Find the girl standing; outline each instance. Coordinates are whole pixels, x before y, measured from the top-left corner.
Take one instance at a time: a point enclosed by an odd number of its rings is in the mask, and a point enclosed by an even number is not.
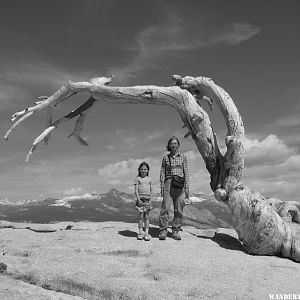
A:
[[[149,171],[150,169],[148,163],[142,162],[138,169],[138,175],[136,178],[134,183],[135,187],[135,193],[137,198],[136,205],[136,209],[140,212],[140,217],[138,223],[139,232],[137,237],[138,241],[143,239],[146,241],[150,241],[151,237],[149,233],[149,213],[152,208],[151,204],[153,196],[153,185],[152,180],[149,176]],[[145,226],[145,234],[143,234],[143,222]]]

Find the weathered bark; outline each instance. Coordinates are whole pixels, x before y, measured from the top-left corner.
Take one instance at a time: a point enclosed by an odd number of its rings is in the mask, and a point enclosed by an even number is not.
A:
[[[229,198],[226,202],[232,214],[233,220],[233,225],[238,234],[240,240],[248,253],[260,255],[280,255],[291,258],[300,263],[300,228],[299,224],[293,222],[292,218],[288,219],[287,216],[292,212],[299,215],[299,208],[288,202],[280,201],[286,208],[285,212],[278,213],[278,208],[274,207],[271,201],[265,199],[260,193],[252,191],[240,182],[229,194]]]
[[[263,196],[250,190],[240,182],[244,165],[244,151],[243,147],[244,129],[242,120],[234,103],[226,91],[219,87],[209,78],[173,75],[175,86],[165,87],[152,86],[114,87],[108,86],[112,79],[103,77],[92,79],[88,82],[69,82],[61,87],[56,93],[49,97],[43,96],[35,105],[13,115],[11,121],[15,122],[4,137],[6,141],[11,132],[20,124],[34,113],[47,107],[47,114],[46,129],[34,141],[31,149],[27,156],[27,161],[40,142],[47,143],[52,131],[62,124],[78,116],[74,130],[69,136],[73,136],[81,145],[87,145],[80,135],[88,111],[98,100],[116,103],[139,103],[146,104],[167,105],[177,110],[188,132],[185,137],[191,135],[204,161],[211,178],[211,188],[214,192],[217,199],[226,203],[230,209],[233,216],[234,226],[245,248],[249,253],[269,255],[278,254],[300,261],[300,246],[299,225],[291,222],[300,222],[299,207],[289,205],[282,201],[281,205],[271,201],[266,201]],[[224,156],[220,153],[215,135],[208,115],[202,107],[201,101],[206,102],[212,110],[215,103],[223,115],[227,129],[225,140],[227,150]],[[90,93],[91,97],[82,105],[67,115],[54,122],[52,120],[52,112],[53,108],[76,93],[85,91]]]
[[[210,78],[202,77],[198,77],[196,78],[188,76],[183,78],[178,75],[173,75],[173,79],[179,87],[187,90],[199,100],[209,100],[210,106],[211,107],[213,103],[216,103],[224,117],[227,129],[225,140],[227,151],[223,158],[220,153],[215,140],[214,142],[216,151],[214,157],[211,161],[204,159],[209,172],[211,176],[211,187],[214,192],[218,188],[220,193],[226,193],[227,188],[226,186],[228,181],[232,177],[239,181],[242,175],[244,164],[244,152],[243,148],[244,128],[242,120],[234,103],[228,93],[223,89],[215,84]],[[197,136],[192,136],[201,154],[201,145]],[[214,167],[210,169],[207,163],[210,163]]]

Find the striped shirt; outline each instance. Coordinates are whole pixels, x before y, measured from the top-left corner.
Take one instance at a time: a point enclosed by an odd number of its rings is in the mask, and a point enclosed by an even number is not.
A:
[[[185,178],[185,182],[184,186],[185,192],[188,196],[189,192],[189,173],[188,168],[187,159],[185,155],[180,153],[181,152],[177,152],[174,157],[170,153],[165,155],[162,160],[160,175],[160,181],[161,185],[163,185],[166,179],[173,177],[171,176],[173,175],[177,175]]]
[[[139,197],[145,197],[150,198],[151,194],[151,189],[153,185],[152,180],[151,178],[147,176],[143,178],[138,176],[135,180],[134,185],[137,186],[137,190]]]

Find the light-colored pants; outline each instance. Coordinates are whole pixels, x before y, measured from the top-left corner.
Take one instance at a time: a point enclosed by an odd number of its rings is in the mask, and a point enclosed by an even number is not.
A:
[[[172,230],[175,231],[180,231],[183,216],[184,196],[184,194],[183,189],[171,187],[171,178],[169,178],[165,181],[164,186],[164,194],[160,213],[159,222],[160,231],[166,231],[168,227],[169,220],[169,216],[170,208],[173,200],[174,210],[174,216],[172,224]]]

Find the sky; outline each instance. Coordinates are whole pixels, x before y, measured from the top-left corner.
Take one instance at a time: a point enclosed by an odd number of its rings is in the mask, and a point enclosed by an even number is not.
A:
[[[300,28],[300,0],[281,1],[205,0],[151,0],[85,0],[43,1],[33,0],[21,1],[1,1],[0,20],[0,125],[2,137],[11,125],[10,120],[12,114],[32,105],[38,96],[52,94],[68,81],[86,81],[94,77],[116,75],[111,85],[119,86],[148,85],[172,86],[171,74],[210,77],[230,94],[242,117],[246,130],[245,149],[245,167],[242,180],[246,185],[268,197],[299,201],[300,157]],[[130,104],[114,104],[98,101],[89,115],[82,134],[89,143],[89,147],[83,147],[73,139],[66,138],[73,129],[74,121],[62,126],[53,133],[48,146],[42,144],[26,164],[25,159],[33,141],[44,129],[46,113],[42,111],[27,120],[5,141],[0,141],[0,198],[11,201],[43,199],[47,197],[59,197],[92,193],[105,193],[112,187],[127,192],[133,192],[133,184],[140,162],[147,161],[150,165],[150,174],[158,192],[160,165],[167,141],[173,135],[177,135],[181,143],[180,151],[187,155],[191,176],[191,192],[211,194],[208,173],[192,139],[183,137],[186,132],[176,111],[166,106]],[[54,109],[54,119],[59,118],[81,104],[90,97],[86,92],[69,99]],[[215,110],[209,113],[221,147],[223,147],[226,130],[224,121],[219,111]]]

